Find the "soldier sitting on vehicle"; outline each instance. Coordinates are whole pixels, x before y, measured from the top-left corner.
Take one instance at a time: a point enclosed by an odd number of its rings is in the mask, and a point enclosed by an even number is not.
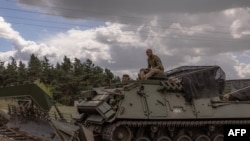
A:
[[[143,68],[141,69],[139,75],[138,73],[139,79],[140,80],[146,80],[150,77],[155,74],[158,74],[163,73],[164,69],[163,65],[162,64],[161,59],[156,55],[154,55],[152,50],[147,48],[146,53],[148,57],[147,61],[148,63],[148,68]]]

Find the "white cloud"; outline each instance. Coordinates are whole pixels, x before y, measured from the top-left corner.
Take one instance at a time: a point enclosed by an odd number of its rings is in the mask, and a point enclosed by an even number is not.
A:
[[[239,77],[241,78],[245,78],[245,79],[250,77],[250,63],[247,61],[244,60],[249,60],[250,58],[250,50],[243,53],[240,53],[237,58],[235,56],[235,60],[237,60],[237,65],[234,66],[234,67],[237,72]]]
[[[141,21],[145,22],[149,17],[154,17],[155,15],[171,13],[206,13],[222,11],[227,9],[234,8],[244,8],[250,6],[250,2],[246,0],[220,0],[219,2],[216,0],[180,0],[135,0],[137,1],[131,0],[124,1],[118,0],[90,0],[55,0],[51,1],[47,0],[40,1],[42,0],[18,0],[17,2],[23,5],[39,9],[50,13],[55,14],[55,13],[68,18],[75,18],[82,19],[86,18],[105,19],[104,21],[123,21],[136,22]],[[142,17],[139,20],[138,17]],[[225,12],[228,13],[233,13],[231,12]]]
[[[19,60],[19,59],[23,60],[27,59],[28,56],[33,53],[39,56],[49,55],[48,56],[54,54],[46,51],[51,47],[49,47],[45,44],[39,44],[33,41],[29,41],[24,39],[19,33],[12,28],[10,23],[7,23],[1,16],[0,18],[0,37],[3,38],[8,39],[12,44],[14,48],[14,50],[2,53],[1,52],[1,57],[2,57],[4,61],[10,57],[13,57]]]
[[[11,27],[11,25],[5,22],[0,23],[0,36],[11,41],[15,49],[10,52],[0,53],[1,58],[8,59],[8,56],[13,56],[19,59],[28,60],[30,53],[34,53],[39,56],[48,56],[52,62],[60,61],[65,55],[71,58],[77,57],[83,60],[88,58],[94,61],[94,63],[103,67],[107,67],[120,76],[124,73],[130,74],[135,79],[140,68],[147,66],[145,50],[148,48],[152,48],[154,52],[161,58],[166,70],[183,65],[220,65],[225,71],[230,79],[250,76],[248,71],[250,62],[247,59],[244,63],[238,59],[236,53],[244,53],[250,50],[248,40],[238,40],[241,42],[233,42],[233,38],[245,39],[249,33],[250,28],[248,25],[249,14],[243,14],[243,17],[238,16],[243,13],[247,13],[247,9],[232,9],[234,10],[209,13],[195,14],[168,14],[165,16],[176,21],[181,20],[192,24],[187,24],[180,22],[170,22],[170,25],[162,24],[159,19],[164,17],[158,16],[153,18],[152,21],[141,24],[139,26],[131,25],[118,24],[110,22],[103,26],[86,30],[82,30],[78,28],[72,29],[66,32],[60,33],[45,37],[38,42],[34,41],[30,41],[23,39],[21,35]],[[223,26],[215,26],[217,24]]]
[[[223,11],[224,14],[229,17],[234,17],[236,13],[236,9],[232,8],[234,9],[227,9]]]
[[[234,67],[238,73],[238,75],[242,78],[249,78],[250,76],[250,64],[243,63],[239,63],[236,67],[235,65]]]
[[[206,25],[197,25],[189,27],[184,27],[179,23],[174,23],[169,27],[171,28],[169,28],[172,33],[178,33],[182,35],[182,34],[185,35],[190,35],[201,34],[207,31],[214,31],[214,28],[212,26]],[[174,30],[171,30],[172,29]]]
[[[233,9],[229,9],[224,11],[224,13],[229,19],[233,21],[231,25],[230,24],[231,34],[232,36],[237,39],[239,38],[243,38],[248,36],[249,38],[250,32],[250,24],[249,26],[250,18],[250,8],[237,8]]]
[[[0,53],[0,57],[5,61],[9,59],[9,57],[13,57],[19,60],[28,60],[29,56],[33,53],[39,57],[48,56],[52,62],[62,61],[61,60],[65,55],[73,59],[75,57],[83,60],[90,59],[95,62],[100,62],[103,64],[114,64],[117,62],[112,57],[112,49],[118,49],[122,48],[126,50],[127,47],[136,48],[144,47],[147,45],[145,43],[141,42],[135,32],[129,31],[123,31],[122,29],[125,25],[117,24],[108,24],[105,26],[100,27],[86,30],[74,29],[69,30],[64,33],[59,33],[45,38],[39,43],[34,41],[30,41],[23,39],[21,35],[10,26],[12,25],[6,22],[1,18],[2,20],[0,28],[0,34],[2,38],[9,39],[14,47],[14,51],[4,52]]]
[[[7,39],[13,44],[14,50],[6,52],[2,52],[0,57],[5,61],[9,59],[9,57],[13,57],[19,60],[19,59],[23,60],[27,60],[32,53],[40,57],[46,56],[52,59],[52,62],[60,61],[64,56],[68,56],[72,58],[76,57],[81,59],[85,59],[87,58],[93,60],[93,61],[104,60],[108,61],[112,59],[109,53],[109,45],[101,42],[97,40],[97,38],[106,37],[110,36],[117,37],[117,41],[124,43],[127,43],[124,41],[130,39],[129,43],[133,43],[133,40],[130,35],[119,38],[115,35],[122,33],[113,33],[113,28],[121,28],[116,25],[111,25],[107,27],[101,27],[96,29],[84,30],[78,30],[74,29],[70,30],[66,33],[59,33],[48,38],[49,39],[44,39],[43,43],[38,43],[34,41],[24,40],[21,35],[11,27],[11,24],[4,21],[4,19],[0,16],[0,37]],[[102,38],[105,39],[107,38]]]
[[[238,18],[237,20],[235,20],[232,24],[230,28],[231,28],[232,34],[234,38],[240,38],[243,36],[239,33],[238,32],[239,28],[242,26],[241,22]]]
[[[21,45],[25,43],[24,39],[23,39],[17,31],[13,30],[10,23],[5,22],[4,18],[2,17],[0,17],[0,37],[3,38],[10,40],[14,43],[18,45]]]
[[[0,52],[0,61],[5,61],[3,62],[10,60],[12,56],[17,52],[15,51],[8,51],[6,52]]]

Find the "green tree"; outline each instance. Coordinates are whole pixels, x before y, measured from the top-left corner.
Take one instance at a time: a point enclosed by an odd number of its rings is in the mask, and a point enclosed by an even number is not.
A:
[[[62,63],[60,64],[61,65],[57,64],[56,71],[58,78],[57,77],[58,84],[56,84],[55,89],[55,98],[58,98],[60,102],[65,104],[69,105],[73,103],[74,96],[77,92],[74,79],[73,74],[74,74],[72,70],[73,66],[70,60],[67,56],[65,56]]]
[[[94,86],[92,87],[100,87],[105,85],[106,84],[105,79],[105,77],[104,72],[102,68],[98,66],[96,66],[93,68],[93,72],[94,76],[93,78],[94,80],[92,85]]]
[[[71,59],[66,56],[64,56],[63,63],[62,61],[61,67],[65,73],[69,74],[71,72],[72,66],[73,68],[71,61],[69,60]]]
[[[112,81],[114,77],[113,73],[108,69],[106,67],[104,71],[105,79],[106,83],[109,85],[111,85]]]
[[[83,73],[84,75],[84,70],[83,65],[79,59],[77,58],[75,58],[74,61],[73,66],[73,70],[74,76],[81,77],[82,77]]]
[[[9,62],[7,65],[6,72],[4,76],[5,81],[4,84],[5,85],[9,86],[12,85],[16,85],[18,81],[17,80],[18,75],[17,70],[17,64],[14,58],[10,59],[12,60],[10,64]]]
[[[28,76],[30,81],[33,82],[41,77],[41,73],[42,71],[41,66],[41,62],[33,53],[30,57],[30,59],[28,63]]]
[[[4,75],[6,72],[4,65],[4,64],[5,63],[0,61],[0,86],[3,86],[5,82],[4,81]]]
[[[68,105],[72,105],[74,100],[79,95],[82,90],[88,90],[97,87],[106,86],[110,84],[115,82],[120,81],[120,78],[114,75],[110,70],[106,68],[104,69],[99,66],[95,65],[89,58],[83,62],[79,59],[75,58],[73,64],[68,56],[64,56],[63,60],[60,64],[59,62],[55,65],[50,64],[49,60],[46,56],[41,60],[32,53],[28,62],[28,67],[21,61],[19,61],[18,66],[14,58],[8,63],[6,67],[0,62],[0,86],[16,85],[28,83],[32,83],[38,79],[46,85],[52,87],[53,94],[53,98],[57,101],[64,104]]]
[[[28,83],[27,79],[28,73],[27,75],[27,70],[25,64],[21,61],[19,61],[18,68],[18,84],[23,84]]]
[[[54,74],[53,70],[54,70],[53,66],[50,64],[49,59],[45,56],[43,60],[41,62],[41,72],[40,81],[46,84],[48,84],[52,83],[52,82],[54,79]]]

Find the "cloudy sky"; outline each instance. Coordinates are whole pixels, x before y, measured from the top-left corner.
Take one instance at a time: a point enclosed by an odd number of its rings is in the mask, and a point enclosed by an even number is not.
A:
[[[145,50],[150,47],[162,60],[166,70],[183,65],[220,65],[227,74],[227,79],[246,78],[250,78],[250,0],[143,0],[35,0],[0,0],[0,60],[7,63],[12,56],[17,60],[27,61],[31,53],[35,54],[39,57],[47,56],[53,63],[60,62],[65,55],[73,59],[76,57],[84,60],[88,58],[94,61],[95,64],[111,69],[117,75],[121,75],[126,72],[135,78],[139,69],[147,66]]]

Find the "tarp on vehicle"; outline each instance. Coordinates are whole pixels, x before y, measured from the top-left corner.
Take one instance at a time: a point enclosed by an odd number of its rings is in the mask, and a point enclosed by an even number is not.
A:
[[[191,101],[194,97],[195,99],[202,98],[207,98],[216,96],[220,96],[223,92],[225,80],[225,74],[223,70],[218,66],[183,66],[169,71],[164,73],[169,77],[174,77],[178,78],[182,80],[182,84],[184,88],[185,95],[184,95],[187,101]]]

